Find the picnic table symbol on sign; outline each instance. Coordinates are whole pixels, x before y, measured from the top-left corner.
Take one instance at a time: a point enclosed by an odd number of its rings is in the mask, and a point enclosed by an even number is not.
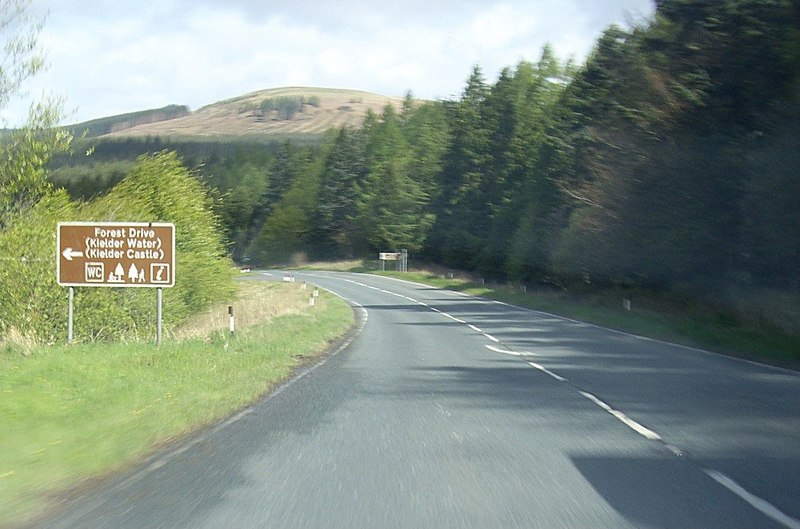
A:
[[[118,263],[115,268],[113,272],[109,273],[107,283],[125,283],[124,276],[124,269],[121,263]]]

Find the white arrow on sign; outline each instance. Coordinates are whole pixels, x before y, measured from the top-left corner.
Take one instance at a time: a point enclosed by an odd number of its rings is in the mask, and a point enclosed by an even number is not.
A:
[[[70,247],[67,247],[62,253],[66,260],[71,261],[73,257],[83,257],[83,252],[74,250]]]

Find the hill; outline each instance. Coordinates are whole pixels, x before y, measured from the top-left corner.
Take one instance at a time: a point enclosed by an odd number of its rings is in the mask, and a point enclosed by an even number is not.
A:
[[[159,109],[146,110],[97,119],[82,123],[71,127],[78,133],[83,133],[85,130],[87,137],[95,137],[126,130],[138,126],[161,122],[186,116],[190,114],[188,107],[181,105],[170,105]]]
[[[388,103],[400,108],[403,99],[354,90],[301,87],[283,87],[263,90],[208,105],[190,113],[185,107],[172,106],[156,111],[149,111],[106,118],[73,126],[76,131],[87,129],[91,137],[217,137],[266,137],[322,134],[330,128],[343,126],[360,127],[369,110],[379,114]],[[183,109],[183,112],[166,113],[164,109]]]

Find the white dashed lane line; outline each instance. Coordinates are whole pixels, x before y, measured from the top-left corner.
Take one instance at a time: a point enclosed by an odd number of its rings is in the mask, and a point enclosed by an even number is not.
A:
[[[800,529],[800,521],[784,513],[767,501],[750,493],[729,477],[717,471],[703,468],[703,472],[766,516],[781,524],[789,529]],[[614,417],[634,431],[649,440],[658,441],[664,444],[671,452],[680,457],[684,456],[684,451],[673,445],[664,442],[660,435],[628,417],[622,412],[613,408],[594,395],[572,385],[580,394]],[[499,344],[500,340],[484,331],[478,327],[426,303],[404,295],[355,281],[346,280],[354,284],[410,301],[441,315],[455,322],[466,326],[493,342]],[[497,353],[515,356],[537,356],[536,353],[514,351],[489,345],[484,345],[488,349]],[[534,362],[525,361],[529,365],[558,381],[568,383],[567,379]],[[492,301],[496,304],[508,306],[508,304],[500,301]],[[453,292],[460,296],[469,297],[469,295],[458,292]]]
[[[703,469],[705,473],[726,488],[741,498],[763,514],[790,529],[800,529],[800,520],[787,515],[766,500],[752,494],[738,484],[727,476],[717,471],[707,469]]]
[[[537,369],[545,373],[558,381],[562,382],[566,382],[568,380],[558,375],[539,364],[529,361],[528,364]]]
[[[513,356],[539,356],[535,353],[529,352],[522,352],[514,351],[506,349],[502,349],[491,345],[485,345],[486,348],[494,352],[505,354]]]
[[[588,392],[579,391],[580,394],[596,404],[639,434],[650,440],[661,440],[661,438],[658,434],[629,418],[623,413],[614,409],[607,404]]]

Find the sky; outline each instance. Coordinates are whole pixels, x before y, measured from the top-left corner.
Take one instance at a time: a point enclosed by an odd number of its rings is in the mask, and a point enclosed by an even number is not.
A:
[[[182,103],[194,110],[206,105],[259,90],[287,86],[307,86],[363,90],[390,96],[402,96],[410,91],[415,97],[427,99],[458,99],[474,66],[480,66],[488,83],[493,83],[503,67],[514,67],[522,60],[537,61],[545,44],[550,44],[559,58],[584,61],[603,30],[613,23],[625,27],[646,22],[654,12],[653,0],[226,0],[32,0],[30,15],[45,18],[39,41],[49,67],[26,84],[22,95],[0,110],[0,119],[11,127],[24,123],[29,103],[45,96],[63,98],[67,124],[118,114]]]

